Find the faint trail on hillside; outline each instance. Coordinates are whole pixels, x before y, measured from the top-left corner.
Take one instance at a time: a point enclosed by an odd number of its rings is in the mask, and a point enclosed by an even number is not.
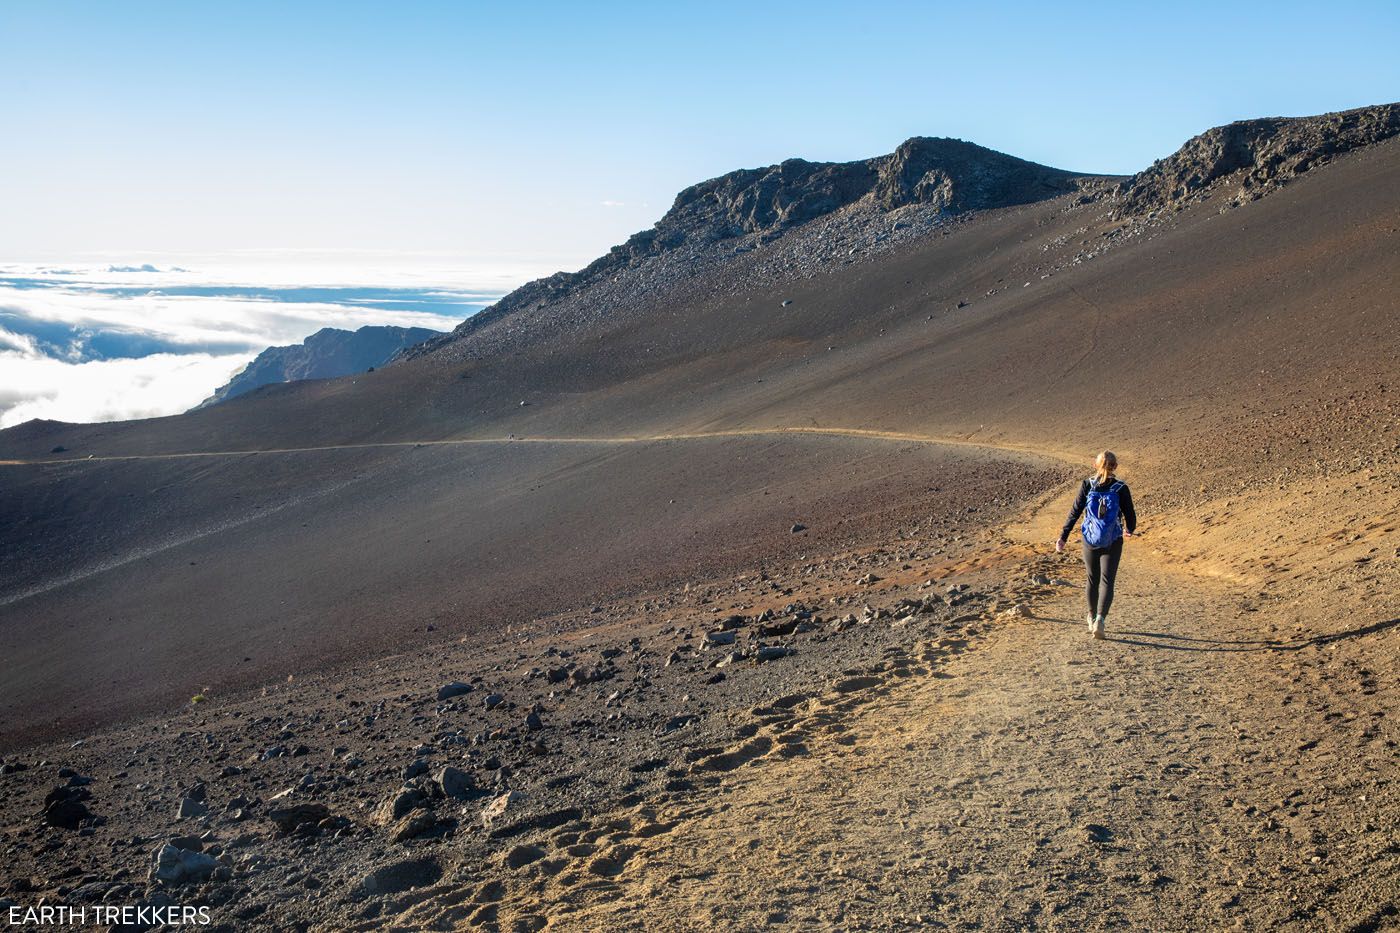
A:
[[[974,441],[951,435],[937,435],[855,428],[799,426],[614,436],[559,436],[555,435],[457,438],[451,439],[368,442],[338,445],[238,450],[192,451],[150,454],[91,455],[86,457],[22,460],[18,459],[0,460],[0,466],[27,466],[224,457],[234,457],[360,450],[456,446],[510,445],[514,444],[609,445],[795,435],[844,438],[971,448],[1004,453],[1016,453],[1057,460],[1076,459],[1073,454],[1031,446]]]
[[[199,527],[182,535],[167,538],[158,543],[116,556],[87,567],[8,594],[0,595],[0,607],[6,607],[39,595],[50,592],[210,536],[228,531],[272,516],[291,508],[306,505],[365,481],[365,477],[357,476],[288,499],[275,505],[259,508],[242,515]]]
[[[1078,299],[1094,311],[1095,317],[1090,333],[1087,348],[1077,357],[1060,373],[1058,378],[1063,379],[1077,368],[1097,350],[1100,329],[1105,315],[1101,306],[1085,297],[1076,287],[1069,285],[1068,290]]]

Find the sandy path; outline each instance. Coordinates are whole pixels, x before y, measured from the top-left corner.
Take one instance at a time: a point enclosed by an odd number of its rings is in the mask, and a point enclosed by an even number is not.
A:
[[[1097,644],[1086,637],[1078,587],[1016,584],[1012,591],[1032,601],[1034,616],[975,623],[965,637],[943,637],[867,671],[849,671],[824,695],[753,711],[749,740],[692,765],[697,787],[555,836],[550,856],[478,888],[427,892],[399,918],[404,928],[449,928],[462,923],[502,929],[753,929],[772,924],[807,929],[883,929],[929,925],[959,929],[1218,928],[1386,929],[1400,922],[1400,860],[1393,837],[1395,736],[1383,723],[1386,704],[1361,662],[1339,655],[1395,650],[1395,628],[1369,626],[1323,638],[1290,641],[1251,628],[1223,583],[1186,577],[1139,541],[1126,558],[1109,639]],[[1020,570],[1079,578],[1073,560],[1031,557]],[[1043,540],[1058,511],[1055,504],[1017,532],[1018,537]]]

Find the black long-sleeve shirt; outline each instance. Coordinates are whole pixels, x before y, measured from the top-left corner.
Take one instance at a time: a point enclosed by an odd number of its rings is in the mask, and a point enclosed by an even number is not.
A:
[[[1092,487],[1097,490],[1106,489],[1115,482],[1122,482],[1111,478],[1107,484],[1100,484],[1095,476],[1082,481],[1076,498],[1069,512],[1060,536],[1061,541],[1067,540],[1073,528],[1086,507],[1088,495]],[[1136,531],[1137,519],[1130,491],[1125,483],[1119,491],[1120,510],[1127,532],[1132,533]]]

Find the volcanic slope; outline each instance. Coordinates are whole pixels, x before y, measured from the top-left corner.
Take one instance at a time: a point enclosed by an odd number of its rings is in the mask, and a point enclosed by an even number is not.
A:
[[[913,141],[893,156],[842,171],[789,163],[705,189],[721,207],[801,193],[803,211],[747,214],[718,232],[697,223],[664,249],[645,243],[556,294],[527,287],[512,303],[419,355],[360,377],[273,387],[179,418],[101,425],[29,424],[0,433],[5,486],[0,508],[6,539],[0,643],[22,676],[7,678],[0,695],[9,740],[79,729],[185,698],[203,686],[227,689],[570,610],[582,612],[613,597],[879,536],[874,502],[911,507],[934,486],[989,484],[989,499],[1012,501],[1068,477],[1064,463],[1112,445],[1146,484],[1140,503],[1183,563],[1198,560],[1197,519],[1247,495],[1294,495],[1314,482],[1380,483],[1394,464],[1397,251],[1400,208],[1395,106],[1299,121],[1274,121],[1231,144],[1231,160],[1144,212],[1142,194],[1168,174],[1160,166],[1122,182],[1058,172],[947,141]],[[924,460],[886,460],[890,445],[920,442]],[[1222,571],[1266,558],[1249,551],[1210,558]],[[1260,174],[1269,182],[1256,201],[1228,186]],[[1200,143],[1167,161],[1177,175]],[[678,216],[697,204],[693,191],[678,200]]]

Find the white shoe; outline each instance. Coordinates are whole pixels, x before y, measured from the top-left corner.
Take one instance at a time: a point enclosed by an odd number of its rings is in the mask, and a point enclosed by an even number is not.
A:
[[[1104,634],[1105,626],[1105,617],[1099,616],[1093,621],[1092,630],[1092,635],[1095,640],[1103,640],[1105,636]]]
[[[1094,613],[1088,613],[1086,617],[1088,630],[1091,635],[1094,634],[1096,626],[1096,619]]]

